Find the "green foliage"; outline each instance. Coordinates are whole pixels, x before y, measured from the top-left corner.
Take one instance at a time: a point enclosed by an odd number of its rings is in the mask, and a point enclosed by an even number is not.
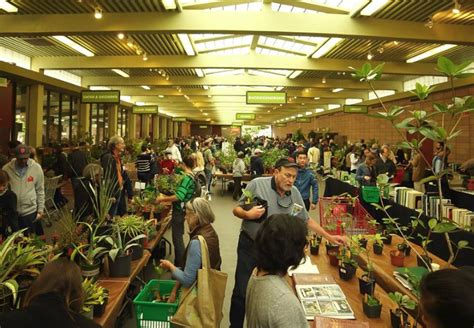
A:
[[[415,95],[421,100],[425,100],[429,95],[435,88],[435,86],[429,86],[423,85],[417,82],[415,90],[410,92]]]
[[[274,149],[265,150],[262,156],[262,159],[264,166],[265,169],[271,169],[275,166],[274,165],[280,158],[289,156],[288,155],[288,151],[285,149],[272,148]]]
[[[415,310],[417,303],[408,296],[402,294],[398,292],[393,292],[395,293],[389,292],[388,295],[392,301],[396,303],[397,304],[399,309],[403,308],[411,310]]]
[[[254,193],[250,190],[246,189],[245,188],[242,192],[246,199],[245,203],[247,204],[251,204],[253,201],[255,197]]]
[[[217,167],[222,168],[228,172],[231,172],[233,167],[233,163],[237,157],[237,154],[233,147],[229,147],[228,151],[227,152],[219,151],[216,152],[214,157],[216,158],[217,162]]]
[[[473,69],[469,67],[472,62],[471,61],[467,61],[457,65],[447,58],[443,56],[440,56],[437,61],[437,66],[436,70],[442,73],[446,76],[453,78],[465,78],[469,77],[474,76]]]
[[[134,237],[146,233],[147,227],[145,220],[141,217],[133,215],[129,215],[116,219],[116,223],[118,228],[123,235],[129,237]]]
[[[129,249],[136,246],[139,246],[138,241],[141,239],[147,238],[145,234],[140,234],[130,239],[129,241],[125,242],[123,237],[117,224],[114,224],[113,228],[113,232],[111,235],[105,236],[104,240],[109,244],[107,252],[113,262],[119,256],[126,255]]]
[[[306,140],[305,139],[304,135],[301,129],[300,128],[296,130],[294,134],[293,132],[292,139],[292,141],[298,142],[302,140]]]
[[[373,307],[377,306],[381,304],[379,300],[373,296],[366,294],[366,303],[369,307]]]
[[[377,233],[368,238],[375,244],[380,245],[378,246],[383,246],[383,240],[386,238],[379,233]]]
[[[371,63],[366,63],[359,69],[354,68],[352,67],[348,67],[354,72],[350,75],[362,82],[367,81],[372,81],[380,79],[382,75],[382,71],[384,66],[384,63],[378,65],[374,68],[373,69]]]
[[[83,305],[83,312],[87,313],[91,311],[94,305],[101,305],[105,302],[108,297],[108,290],[103,287],[98,284],[98,283],[91,279],[87,278],[83,280],[82,284],[84,300]]]
[[[164,175],[158,175],[155,177],[154,184],[156,189],[160,192],[164,194],[174,194],[176,190],[177,187],[185,175],[181,174],[173,173],[175,174],[168,175],[162,174]]]

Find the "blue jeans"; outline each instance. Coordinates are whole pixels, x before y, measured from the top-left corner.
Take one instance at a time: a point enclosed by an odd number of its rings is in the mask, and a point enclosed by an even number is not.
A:
[[[185,257],[185,247],[183,238],[184,232],[184,228],[185,214],[184,210],[178,211],[173,206],[172,213],[171,225],[172,231],[172,242],[173,240],[175,258],[174,263],[176,267],[180,267],[184,269]]]
[[[29,228],[26,230],[24,234],[28,236],[32,233],[34,233],[38,235],[43,235],[44,233],[42,226],[40,221],[32,222],[35,220],[37,216],[37,212],[33,212],[33,213],[23,216],[19,216],[18,219],[18,225],[20,230],[25,228]]]
[[[230,317],[230,325],[234,328],[243,326],[245,315],[245,302],[247,285],[253,270],[256,265],[256,253],[254,241],[244,232],[240,232],[240,233],[237,251],[238,258],[237,259],[237,264],[235,276],[235,283],[231,300]]]

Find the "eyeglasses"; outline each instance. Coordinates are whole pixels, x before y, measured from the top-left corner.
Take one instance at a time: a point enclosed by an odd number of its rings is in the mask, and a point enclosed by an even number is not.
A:
[[[292,204],[292,200],[291,197],[287,197],[283,198],[278,198],[277,200],[277,204],[281,207],[285,208],[289,208]]]

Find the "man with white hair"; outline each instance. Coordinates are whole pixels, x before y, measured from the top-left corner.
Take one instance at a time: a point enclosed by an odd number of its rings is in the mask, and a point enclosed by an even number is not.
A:
[[[169,139],[168,142],[168,146],[165,151],[170,151],[172,156],[172,159],[176,161],[178,163],[182,162],[182,158],[181,153],[174,140],[173,139]]]
[[[101,157],[101,165],[104,170],[105,175],[105,179],[108,179],[113,186],[112,194],[109,196],[115,198],[115,200],[111,206],[108,214],[112,217],[116,215],[124,182],[123,175],[123,168],[120,156],[125,148],[125,143],[123,138],[119,136],[114,136],[109,139],[108,145],[108,149]]]
[[[258,148],[254,150],[254,156],[251,157],[250,162],[250,171],[251,177],[252,179],[258,177],[262,176],[264,173],[264,167],[263,160],[261,156],[263,152],[261,149]]]

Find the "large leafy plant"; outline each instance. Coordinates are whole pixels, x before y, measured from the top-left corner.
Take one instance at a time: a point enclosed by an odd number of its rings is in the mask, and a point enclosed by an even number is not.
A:
[[[373,82],[381,78],[384,64],[374,67],[369,63],[365,63],[360,69],[352,68],[352,76],[362,82],[366,82],[377,98],[382,110],[374,113],[370,113],[369,116],[388,121],[400,136],[400,147],[406,149],[419,152],[426,164],[427,168],[431,171],[431,175],[420,182],[424,183],[436,180],[441,201],[439,213],[443,213],[442,209],[443,205],[441,181],[445,175],[452,173],[447,167],[439,172],[435,171],[431,164],[421,152],[422,144],[428,141],[439,142],[443,145],[442,150],[442,162],[445,163],[447,146],[463,132],[458,126],[464,117],[474,110],[474,100],[473,96],[457,97],[454,85],[454,80],[469,77],[474,75],[470,66],[472,62],[465,62],[458,65],[445,57],[439,57],[437,63],[437,70],[448,78],[451,88],[451,97],[448,103],[434,103],[428,111],[426,107],[427,99],[436,87],[416,83],[416,88],[412,92],[419,100],[418,104],[411,107],[394,106],[389,107],[381,100],[376,91]],[[467,241],[462,240],[457,243],[451,241],[450,234],[465,228],[440,215],[438,217],[432,218],[427,222],[429,227],[427,236],[432,233],[443,233],[448,245],[449,254],[448,265],[452,264],[461,249],[470,248]],[[382,209],[404,239],[407,239],[399,223],[390,216],[388,212],[389,205],[385,206],[382,200],[382,206],[378,208]],[[407,133],[412,134],[421,134],[420,140],[414,139],[410,141],[407,137]],[[427,264],[428,269],[432,268]]]
[[[103,305],[108,297],[108,291],[92,279],[87,278],[83,280],[82,284],[84,300],[82,309],[85,314],[93,310],[94,305]]]
[[[125,240],[117,224],[113,225],[113,232],[110,236],[105,236],[105,240],[108,244],[106,251],[111,259],[114,263],[117,257],[117,256],[121,256],[126,255],[129,250],[133,247],[139,246],[138,241],[141,239],[147,238],[145,234],[140,234],[126,241]]]

